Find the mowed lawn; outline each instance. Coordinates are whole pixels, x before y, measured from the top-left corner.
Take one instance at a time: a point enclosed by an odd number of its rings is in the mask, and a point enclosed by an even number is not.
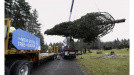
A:
[[[84,73],[86,75],[129,75],[129,51],[126,50],[128,49],[114,49],[112,50],[103,51],[102,50],[103,54],[99,54],[95,53],[99,50],[92,50],[93,53],[88,53],[84,54],[81,56],[82,55],[77,56],[77,58],[75,60],[76,62]],[[109,56],[111,51],[114,51],[116,55],[117,56]],[[84,59],[79,59],[82,57]]]

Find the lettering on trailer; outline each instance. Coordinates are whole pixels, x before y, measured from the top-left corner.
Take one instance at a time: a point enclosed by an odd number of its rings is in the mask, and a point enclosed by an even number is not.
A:
[[[19,50],[40,50],[40,38],[37,37],[27,32],[20,29],[17,29],[17,30],[13,32],[12,40],[12,44]]]

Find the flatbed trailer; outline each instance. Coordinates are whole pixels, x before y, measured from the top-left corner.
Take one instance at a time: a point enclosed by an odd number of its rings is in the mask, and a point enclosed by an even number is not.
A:
[[[39,61],[40,60],[45,60],[50,59],[50,58],[54,60],[55,58],[56,60],[57,54],[58,53],[40,53]]]
[[[41,65],[39,64],[42,63],[48,59],[56,59],[58,52],[58,46],[54,46],[54,47],[51,51],[51,53],[40,53],[40,50],[36,49],[38,50],[23,50],[25,49],[21,50],[16,48],[11,48],[10,50],[9,45],[10,39],[9,35],[10,25],[11,20],[8,18],[6,18],[5,21],[5,51],[4,49],[5,57],[5,75],[30,75],[31,71],[32,71],[33,65],[37,66]]]

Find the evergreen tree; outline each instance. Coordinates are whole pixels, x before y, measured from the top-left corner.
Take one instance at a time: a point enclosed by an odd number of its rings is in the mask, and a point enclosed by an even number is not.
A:
[[[40,27],[41,25],[42,24],[38,23],[38,13],[36,9],[33,10],[31,14],[31,11],[30,13],[31,7],[28,2],[25,2],[25,0],[5,0],[5,18],[10,18],[11,20],[11,26],[15,27],[17,29],[19,28],[24,30],[40,38],[41,48],[41,50],[46,50],[47,46],[48,45],[44,45],[44,38],[40,31]]]
[[[83,39],[85,43],[86,42],[90,43],[98,38],[99,38],[111,32],[111,31],[114,27],[115,23],[118,23],[125,22],[125,19],[115,20],[109,13],[105,12],[94,12],[92,13],[88,13],[85,15],[81,17],[81,18],[71,22],[63,22],[54,26],[54,27],[45,31],[44,33],[48,35],[56,35],[70,37],[78,39]]]
[[[16,29],[20,28],[24,30],[25,30],[25,28],[27,21],[31,20],[30,19],[29,14],[30,16],[30,12],[31,6],[26,2],[24,1],[26,0],[5,0],[5,16],[6,18],[10,18],[11,20],[11,25],[15,27]]]
[[[30,21],[28,21],[26,27],[26,31],[34,35],[38,35],[36,34],[40,33],[40,28],[41,24],[37,22],[39,21],[37,20],[38,18],[38,13],[36,9],[34,9],[32,13],[30,15]]]
[[[5,0],[5,18],[11,18],[13,14],[13,0]]]
[[[41,50],[45,50],[44,51],[46,50],[44,42],[44,38],[42,34],[40,33],[39,32],[36,36],[40,38],[40,42]]]

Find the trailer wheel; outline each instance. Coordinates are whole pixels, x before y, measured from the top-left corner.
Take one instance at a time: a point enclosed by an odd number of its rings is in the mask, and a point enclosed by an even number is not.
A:
[[[6,65],[5,67],[5,75],[10,75],[10,71],[8,67]]]
[[[41,63],[38,59],[37,66],[40,66],[40,62]]]
[[[55,56],[53,56],[52,55],[51,60],[55,60]]]
[[[29,75],[30,73],[30,65],[28,61],[24,60],[21,60],[15,64],[11,70],[11,75]]]
[[[57,57],[57,55],[54,55],[54,61]]]

